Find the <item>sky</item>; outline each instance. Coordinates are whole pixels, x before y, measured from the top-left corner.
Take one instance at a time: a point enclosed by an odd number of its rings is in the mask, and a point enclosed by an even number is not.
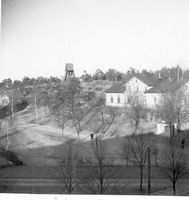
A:
[[[93,73],[98,69],[106,71],[110,68],[114,68],[122,72],[126,72],[131,66],[139,70],[145,69],[150,70],[160,69],[165,66],[169,67],[179,65],[184,69],[189,68],[189,0],[2,0],[1,44],[0,80],[9,77],[13,79],[21,79],[25,76],[34,77],[43,76],[47,77],[54,76],[60,77],[65,74],[65,63],[73,63],[76,76],[80,76],[85,69],[88,73]]]

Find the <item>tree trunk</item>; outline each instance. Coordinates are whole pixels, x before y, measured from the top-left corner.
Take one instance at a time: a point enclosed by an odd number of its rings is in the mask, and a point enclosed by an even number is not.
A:
[[[150,155],[151,151],[149,146],[148,148],[148,195],[150,195],[151,191],[151,153]]]
[[[172,134],[172,123],[169,123],[170,135],[170,140],[171,142]]]
[[[153,112],[151,112],[151,122],[153,119]]]
[[[100,194],[103,194],[104,193],[103,188],[103,177],[102,173],[103,167],[101,159],[99,162],[100,178]]]
[[[62,128],[61,126],[62,130],[62,137],[64,137],[64,123],[62,123]]]
[[[157,167],[158,166],[157,161],[157,155],[156,154],[154,155],[155,159],[155,166]]]
[[[171,183],[173,184],[173,195],[176,196],[176,183],[175,182]]]
[[[143,188],[143,169],[144,168],[140,167],[140,190],[144,189]]]
[[[80,131],[77,130],[78,139],[77,139],[79,143],[80,139]]]

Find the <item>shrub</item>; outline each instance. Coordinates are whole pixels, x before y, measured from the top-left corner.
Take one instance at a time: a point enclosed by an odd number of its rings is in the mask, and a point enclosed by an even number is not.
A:
[[[19,159],[15,153],[9,150],[7,150],[3,148],[1,148],[0,151],[0,156],[4,157],[5,159],[11,162],[15,165],[18,166],[19,165],[23,165],[23,162]]]

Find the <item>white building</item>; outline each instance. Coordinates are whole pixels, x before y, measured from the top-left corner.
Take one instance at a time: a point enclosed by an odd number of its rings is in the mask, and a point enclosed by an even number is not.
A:
[[[154,79],[145,79],[141,76],[137,74],[131,77],[124,83],[119,83],[114,85],[110,88],[105,91],[106,93],[106,105],[109,106],[113,106],[122,107],[128,104],[130,100],[131,95],[133,94],[137,94],[137,97],[138,95],[145,104],[146,102],[146,91],[150,90],[152,88],[156,85],[158,84],[158,80]]]
[[[150,108],[154,108],[158,105],[162,104],[163,102],[164,95],[169,91],[172,86],[172,83],[168,81],[162,81],[162,79],[148,79],[143,77],[139,75],[135,75],[130,78],[124,83],[115,84],[115,85],[110,88],[106,90],[106,105],[109,106],[113,106],[122,107],[128,104],[130,96],[134,93],[136,95],[140,97],[140,98],[146,106]],[[185,97],[188,97],[188,103],[189,101],[189,82],[188,80],[186,81],[179,81],[175,86],[176,89],[182,88],[185,93]]]
[[[0,107],[3,107],[9,104],[9,97],[6,95],[1,95],[0,93]]]

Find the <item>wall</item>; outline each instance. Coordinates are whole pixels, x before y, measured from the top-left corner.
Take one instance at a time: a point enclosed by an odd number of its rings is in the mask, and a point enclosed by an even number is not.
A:
[[[156,105],[160,105],[162,101],[162,94],[158,93],[146,93],[145,96],[146,101],[146,105],[151,108],[155,107]],[[155,100],[156,98],[156,102]]]
[[[151,88],[151,86],[149,86],[144,83],[135,77],[134,77],[128,81],[125,85],[126,87],[126,91],[129,92],[139,92],[143,93],[147,90]]]
[[[157,123],[157,130],[156,134],[158,135],[159,134],[163,134],[170,137],[170,128],[169,124],[163,123]],[[176,123],[174,124],[175,130],[175,134],[177,134],[177,129],[176,131],[177,127],[177,124]]]
[[[123,107],[125,104],[125,97],[124,93],[106,93],[106,105],[109,106]],[[120,96],[120,103],[117,102],[117,97]],[[113,97],[113,104],[111,101],[111,97]]]

